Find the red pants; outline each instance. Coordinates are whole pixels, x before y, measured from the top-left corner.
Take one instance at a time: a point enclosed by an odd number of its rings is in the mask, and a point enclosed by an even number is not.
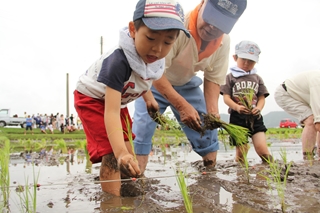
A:
[[[93,163],[99,163],[104,155],[112,153],[113,151],[111,147],[104,122],[104,100],[96,99],[92,98],[81,93],[77,91],[74,91],[74,105],[80,119],[81,119],[87,141],[87,147],[90,157],[90,161]],[[130,124],[130,129],[132,129],[132,121],[128,109],[126,107],[121,109],[120,116],[123,132],[124,140],[128,142],[128,135],[127,122],[131,123]],[[136,137],[132,132],[132,140]]]

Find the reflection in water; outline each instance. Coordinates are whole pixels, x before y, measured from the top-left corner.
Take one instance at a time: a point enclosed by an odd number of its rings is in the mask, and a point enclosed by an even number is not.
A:
[[[92,172],[92,163],[89,158],[89,155],[88,154],[84,155],[86,156],[86,166],[85,171],[87,174],[91,174]]]
[[[140,204],[140,200],[138,203],[138,198],[130,197],[120,197],[112,195],[108,193],[103,192],[102,197],[100,204],[100,209],[101,213],[114,212],[124,212],[137,208]]]

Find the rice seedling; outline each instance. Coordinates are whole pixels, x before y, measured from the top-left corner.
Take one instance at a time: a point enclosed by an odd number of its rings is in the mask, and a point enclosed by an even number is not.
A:
[[[21,212],[34,213],[36,213],[37,205],[37,193],[38,181],[40,172],[39,171],[36,177],[34,166],[34,164],[32,164],[33,170],[33,183],[30,187],[28,177],[25,177],[25,184],[23,188],[23,186],[19,186],[19,188],[21,189],[17,190],[17,194],[20,200],[19,199],[20,203]]]
[[[165,127],[170,121],[170,119],[167,119],[167,117],[163,115],[158,111],[150,111],[149,114],[152,119],[163,127]]]
[[[167,138],[163,136],[161,136],[160,141],[159,139],[155,145],[159,146],[161,150],[162,154],[164,158],[164,164],[166,164],[167,148],[166,150],[167,145],[168,147]]]
[[[280,156],[285,165],[287,165],[288,161],[287,158],[287,154],[286,149],[282,148],[280,148]]]
[[[282,166],[279,162],[268,159],[265,159],[269,166],[269,169],[267,170],[266,171],[268,175],[261,175],[267,180],[269,187],[271,193],[274,187],[276,189],[280,206],[282,212],[285,212],[286,208],[285,197],[285,192],[287,181],[288,174],[290,170],[292,163],[292,162],[287,163],[287,155],[286,151],[282,148],[280,155],[284,163],[284,169]]]
[[[251,112],[254,107],[255,109],[255,105],[253,103],[253,98],[255,94],[255,91],[252,89],[247,89],[245,90],[244,90],[240,93],[238,95],[234,95],[239,99],[239,102],[247,109]],[[248,123],[249,121],[251,130],[253,130],[254,121],[257,116],[251,114],[247,116],[247,121]],[[259,113],[258,117],[259,115],[258,120],[261,116]]]
[[[314,165],[313,164],[314,157],[315,153],[314,152],[314,148],[313,151],[309,152],[303,152],[303,159],[308,161],[310,166]]]
[[[232,124],[227,123],[223,121],[211,114],[207,114],[202,116],[204,120],[203,122],[204,124],[202,128],[201,136],[202,136],[205,130],[212,130],[217,128],[221,128],[225,130],[233,140],[235,140],[238,144],[238,142],[241,143],[242,141],[246,141],[248,136],[249,131],[247,128]]]
[[[226,133],[225,135],[225,130],[224,130],[220,128],[218,130],[218,139],[223,143],[225,151],[227,151],[227,148],[229,144],[229,137],[228,137]]]
[[[185,177],[185,173],[179,169],[177,169],[177,173],[176,178],[179,188],[183,198],[185,208],[187,212],[188,213],[193,213],[193,209],[192,200],[190,196]]]
[[[56,143],[55,149],[60,150],[62,154],[63,153],[67,153],[67,145],[64,139],[57,139],[55,140],[54,141],[55,145]]]
[[[249,162],[247,157],[247,153],[249,149],[249,145],[246,143],[242,143],[237,145],[240,150],[241,154],[242,152],[242,157],[243,158],[239,159],[240,165],[244,168],[246,180],[247,180],[247,183],[250,183],[250,179]]]
[[[0,137],[0,147],[1,145],[0,152],[0,170],[1,168],[0,183],[1,192],[0,203],[0,208],[1,212],[6,212],[6,210],[9,210],[9,202],[10,192],[9,188],[10,184],[9,163],[10,157],[10,142],[7,138],[3,137]]]

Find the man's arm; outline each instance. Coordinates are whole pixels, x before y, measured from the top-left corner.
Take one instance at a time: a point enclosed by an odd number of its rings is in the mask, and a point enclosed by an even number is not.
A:
[[[199,131],[201,130],[200,119],[198,113],[191,104],[188,103],[180,94],[175,91],[171,84],[168,80],[164,74],[159,80],[153,82],[153,85],[162,95],[164,97],[177,109],[180,115],[181,121],[183,123],[190,128],[195,129],[193,130]]]
[[[220,91],[220,85],[219,85],[208,80],[204,78],[204,97],[205,97],[207,113],[210,114],[211,114],[219,118],[220,118],[219,111],[218,103],[219,99]]]

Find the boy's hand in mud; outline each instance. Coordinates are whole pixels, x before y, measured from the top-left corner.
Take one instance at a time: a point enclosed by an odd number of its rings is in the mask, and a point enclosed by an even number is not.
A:
[[[139,169],[138,163],[134,158],[134,156],[130,154],[126,154],[124,155],[119,157],[118,160],[118,164],[120,168],[120,172],[124,175],[128,177],[139,177],[141,174],[140,167]]]

